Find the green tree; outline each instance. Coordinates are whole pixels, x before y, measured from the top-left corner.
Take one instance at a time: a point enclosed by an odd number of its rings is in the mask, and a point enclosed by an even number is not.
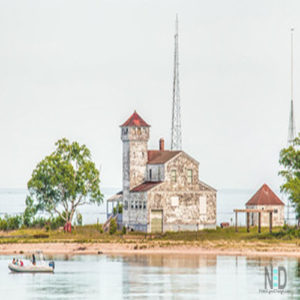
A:
[[[292,145],[287,148],[281,150],[280,154],[280,158],[279,162],[284,169],[278,173],[283,177],[285,181],[281,187],[281,191],[287,194],[295,209],[297,216],[299,222],[300,215],[300,132],[298,136],[294,141],[293,145]]]
[[[80,145],[76,142],[71,143],[65,138],[56,142],[56,150],[51,154],[43,159],[36,167],[33,172],[32,176],[27,185],[30,195],[30,200],[27,207],[35,212],[46,212],[52,217],[57,215],[65,221],[71,223],[77,208],[82,205],[89,204],[95,204],[100,205],[103,200],[103,196],[100,191],[99,184],[100,184],[99,173],[91,159],[91,155],[89,149],[84,145]]]
[[[33,226],[32,225],[33,221],[37,211],[37,207],[35,205],[34,207],[34,202],[32,198],[29,196],[28,195],[25,202],[26,204],[26,208],[23,214],[23,225],[27,227]]]

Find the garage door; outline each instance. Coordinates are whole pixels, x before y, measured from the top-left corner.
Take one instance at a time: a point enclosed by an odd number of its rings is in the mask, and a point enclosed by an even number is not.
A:
[[[151,232],[157,232],[161,233],[163,230],[163,211],[161,210],[151,210]]]

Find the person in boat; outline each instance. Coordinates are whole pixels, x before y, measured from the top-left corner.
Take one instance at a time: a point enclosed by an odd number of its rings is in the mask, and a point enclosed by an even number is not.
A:
[[[36,259],[34,254],[32,254],[32,264],[35,265],[36,265]]]
[[[24,265],[23,261],[21,259],[20,261],[20,266],[23,267]]]
[[[12,263],[14,266],[16,263],[16,262],[15,258],[13,258]]]
[[[19,265],[19,259],[16,260],[16,265]]]

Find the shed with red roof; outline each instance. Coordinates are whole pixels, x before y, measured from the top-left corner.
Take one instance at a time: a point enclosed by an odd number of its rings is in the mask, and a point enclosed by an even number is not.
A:
[[[283,202],[271,189],[267,184],[263,184],[261,188],[256,192],[246,204],[246,209],[273,209],[273,226],[284,226],[284,208],[285,204]],[[250,221],[252,226],[258,226],[258,219],[257,214],[251,213],[250,217]],[[268,226],[269,222],[268,215],[263,213],[262,217],[262,221],[261,226]]]

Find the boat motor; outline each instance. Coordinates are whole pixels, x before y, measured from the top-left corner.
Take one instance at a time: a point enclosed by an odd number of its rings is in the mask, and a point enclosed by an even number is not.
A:
[[[52,262],[49,262],[49,267],[52,267],[54,271],[55,268],[55,264],[54,261],[50,261]]]

